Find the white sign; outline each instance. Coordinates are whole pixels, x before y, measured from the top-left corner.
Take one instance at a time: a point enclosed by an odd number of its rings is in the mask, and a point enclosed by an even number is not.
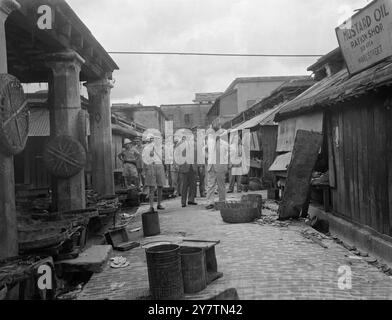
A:
[[[336,29],[337,38],[348,68],[350,74],[355,74],[366,69],[391,56],[392,56],[392,0],[375,0],[337,28]]]

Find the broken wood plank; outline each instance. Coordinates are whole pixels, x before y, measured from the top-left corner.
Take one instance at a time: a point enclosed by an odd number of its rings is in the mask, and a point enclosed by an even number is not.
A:
[[[291,163],[289,167],[285,190],[283,196],[279,209],[279,219],[299,218],[305,203],[310,189],[311,175],[315,165],[323,139],[323,135],[321,133],[302,130],[298,130],[296,136]]]

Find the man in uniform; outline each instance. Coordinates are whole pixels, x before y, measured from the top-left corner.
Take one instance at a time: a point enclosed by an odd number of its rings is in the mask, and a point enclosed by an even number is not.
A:
[[[124,143],[124,148],[122,152],[117,156],[123,164],[123,175],[125,183],[125,187],[128,189],[133,186],[140,187],[139,180],[139,175],[138,171],[137,164],[141,157],[140,153],[132,145],[131,140],[125,138]]]
[[[155,212],[154,207],[154,203],[155,189],[157,189],[157,197],[158,195],[157,203],[158,201],[157,208],[159,210],[164,210],[165,208],[161,205],[163,193],[163,189],[165,182],[166,177],[165,172],[164,166],[161,154],[156,149],[154,145],[154,137],[151,137],[148,144],[151,145],[145,147],[151,149],[150,154],[150,158],[155,159],[150,163],[144,163],[145,179],[145,184],[149,189],[149,194],[150,212],[153,213]]]

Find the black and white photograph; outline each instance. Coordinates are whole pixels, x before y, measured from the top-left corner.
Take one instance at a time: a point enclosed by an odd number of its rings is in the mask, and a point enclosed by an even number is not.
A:
[[[142,315],[160,319],[249,317],[251,302],[378,300],[392,300],[392,0],[0,0],[0,301],[19,300],[86,301],[123,300]]]

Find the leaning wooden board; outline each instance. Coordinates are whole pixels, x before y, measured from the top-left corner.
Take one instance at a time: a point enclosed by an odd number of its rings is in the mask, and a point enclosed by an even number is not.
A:
[[[299,218],[303,207],[307,200],[310,186],[312,172],[316,163],[320,148],[323,140],[323,136],[321,133],[302,130],[298,130],[296,135],[291,162],[288,169],[288,174],[285,189],[279,209],[279,219]]]

